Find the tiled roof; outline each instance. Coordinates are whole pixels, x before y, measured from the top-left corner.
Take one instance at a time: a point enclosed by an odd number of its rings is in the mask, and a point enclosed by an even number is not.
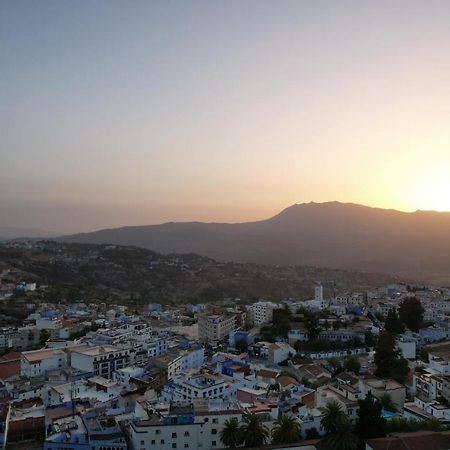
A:
[[[395,433],[385,438],[371,439],[367,441],[368,448],[372,450],[422,450],[426,449],[441,450],[448,450],[450,447],[450,432],[417,431],[419,432],[403,433]]]

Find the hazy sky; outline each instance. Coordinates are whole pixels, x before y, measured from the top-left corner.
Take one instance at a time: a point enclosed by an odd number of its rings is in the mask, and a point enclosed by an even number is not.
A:
[[[173,220],[239,221],[269,217],[290,204],[311,201],[339,200],[400,209],[450,209],[450,1],[362,1],[279,1],[127,1],[1,0],[0,5],[0,226],[36,227],[67,232],[130,224],[142,224]]]

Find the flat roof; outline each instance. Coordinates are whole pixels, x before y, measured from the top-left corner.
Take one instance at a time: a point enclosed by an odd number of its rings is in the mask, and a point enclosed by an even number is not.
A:
[[[58,352],[58,349],[44,349],[40,350],[24,352],[22,354],[23,357],[30,362],[35,362],[42,361],[42,360],[54,357]]]

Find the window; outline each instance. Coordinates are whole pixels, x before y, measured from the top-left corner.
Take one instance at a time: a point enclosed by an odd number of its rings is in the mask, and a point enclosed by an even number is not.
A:
[[[157,442],[153,439],[151,442],[152,445],[155,445],[156,443]]]
[[[185,431],[184,434],[184,436],[189,436],[190,435],[189,431]]]
[[[212,423],[216,423],[217,425],[218,421],[218,418],[213,418],[212,421]]]
[[[177,448],[177,444],[175,443],[173,443],[172,446],[173,449]]]
[[[211,431],[211,434],[215,435],[216,433],[217,435],[217,429],[213,428]]]
[[[155,432],[156,435],[159,435],[161,432],[161,430],[157,429]]]
[[[172,433],[172,438],[177,438],[177,433],[175,432]]]
[[[216,446],[216,441],[212,441],[212,446]]]

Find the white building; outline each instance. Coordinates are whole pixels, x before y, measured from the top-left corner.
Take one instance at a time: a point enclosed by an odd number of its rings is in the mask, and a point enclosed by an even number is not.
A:
[[[230,331],[234,330],[235,326],[235,315],[215,315],[199,314],[198,321],[199,339],[201,343],[215,344],[228,338]]]
[[[202,346],[196,348],[192,348],[181,352],[181,370],[185,371],[191,369],[197,369],[201,368],[204,364],[205,354],[204,347]]]
[[[346,308],[344,305],[340,304],[330,304],[328,308],[330,313],[331,313],[339,317],[346,314]]]
[[[58,329],[62,327],[61,320],[59,319],[52,319],[48,318],[40,317],[36,319],[36,325],[37,329],[42,330],[54,330]]]
[[[272,302],[262,301],[254,303],[251,307],[251,313],[254,325],[258,325],[271,323],[273,319],[273,311],[280,308],[280,305]]]
[[[294,345],[297,341],[303,342],[308,341],[308,333],[306,330],[298,329],[290,329],[288,333],[288,340],[290,345]]]
[[[274,363],[277,364],[290,358],[296,354],[295,349],[288,344],[283,342],[272,343],[269,347],[269,352],[268,359]]]
[[[129,366],[122,369],[116,370],[113,375],[113,380],[118,383],[125,385],[129,385],[131,378],[141,377],[145,373],[145,369],[141,367]]]
[[[184,449],[200,449],[207,450],[224,448],[220,438],[220,433],[226,421],[231,419],[242,420],[243,412],[238,402],[204,401],[196,402],[192,405],[183,404],[173,404],[168,411],[163,414],[157,412],[151,413],[143,420],[130,422],[130,442],[133,449],[156,449],[161,450]]]
[[[27,377],[34,377],[44,375],[49,370],[67,367],[67,355],[62,350],[56,349],[42,349],[40,350],[21,352],[21,375]]]
[[[166,384],[162,392],[163,401],[169,403],[175,401],[191,401],[199,398],[212,400],[216,399],[229,398],[229,385],[222,376],[205,373],[189,374],[183,373],[175,376],[172,381]]]
[[[121,369],[129,365],[129,349],[121,349],[107,345],[102,346],[79,346],[67,349],[70,353],[70,364],[73,368],[111,379],[115,370]]]
[[[365,302],[364,299],[364,294],[360,293],[352,293],[354,294],[346,295],[336,296],[333,302],[334,303],[340,304],[346,306],[352,306],[356,305],[363,306]]]
[[[185,350],[173,350],[164,355],[152,359],[153,364],[166,370],[168,379],[172,379],[176,375],[190,369],[198,369],[204,365],[204,347],[196,347],[196,348]]]
[[[400,337],[398,341],[397,342],[397,347],[400,351],[403,358],[408,359],[415,359],[416,357],[416,341],[413,339],[409,339],[406,337]]]

